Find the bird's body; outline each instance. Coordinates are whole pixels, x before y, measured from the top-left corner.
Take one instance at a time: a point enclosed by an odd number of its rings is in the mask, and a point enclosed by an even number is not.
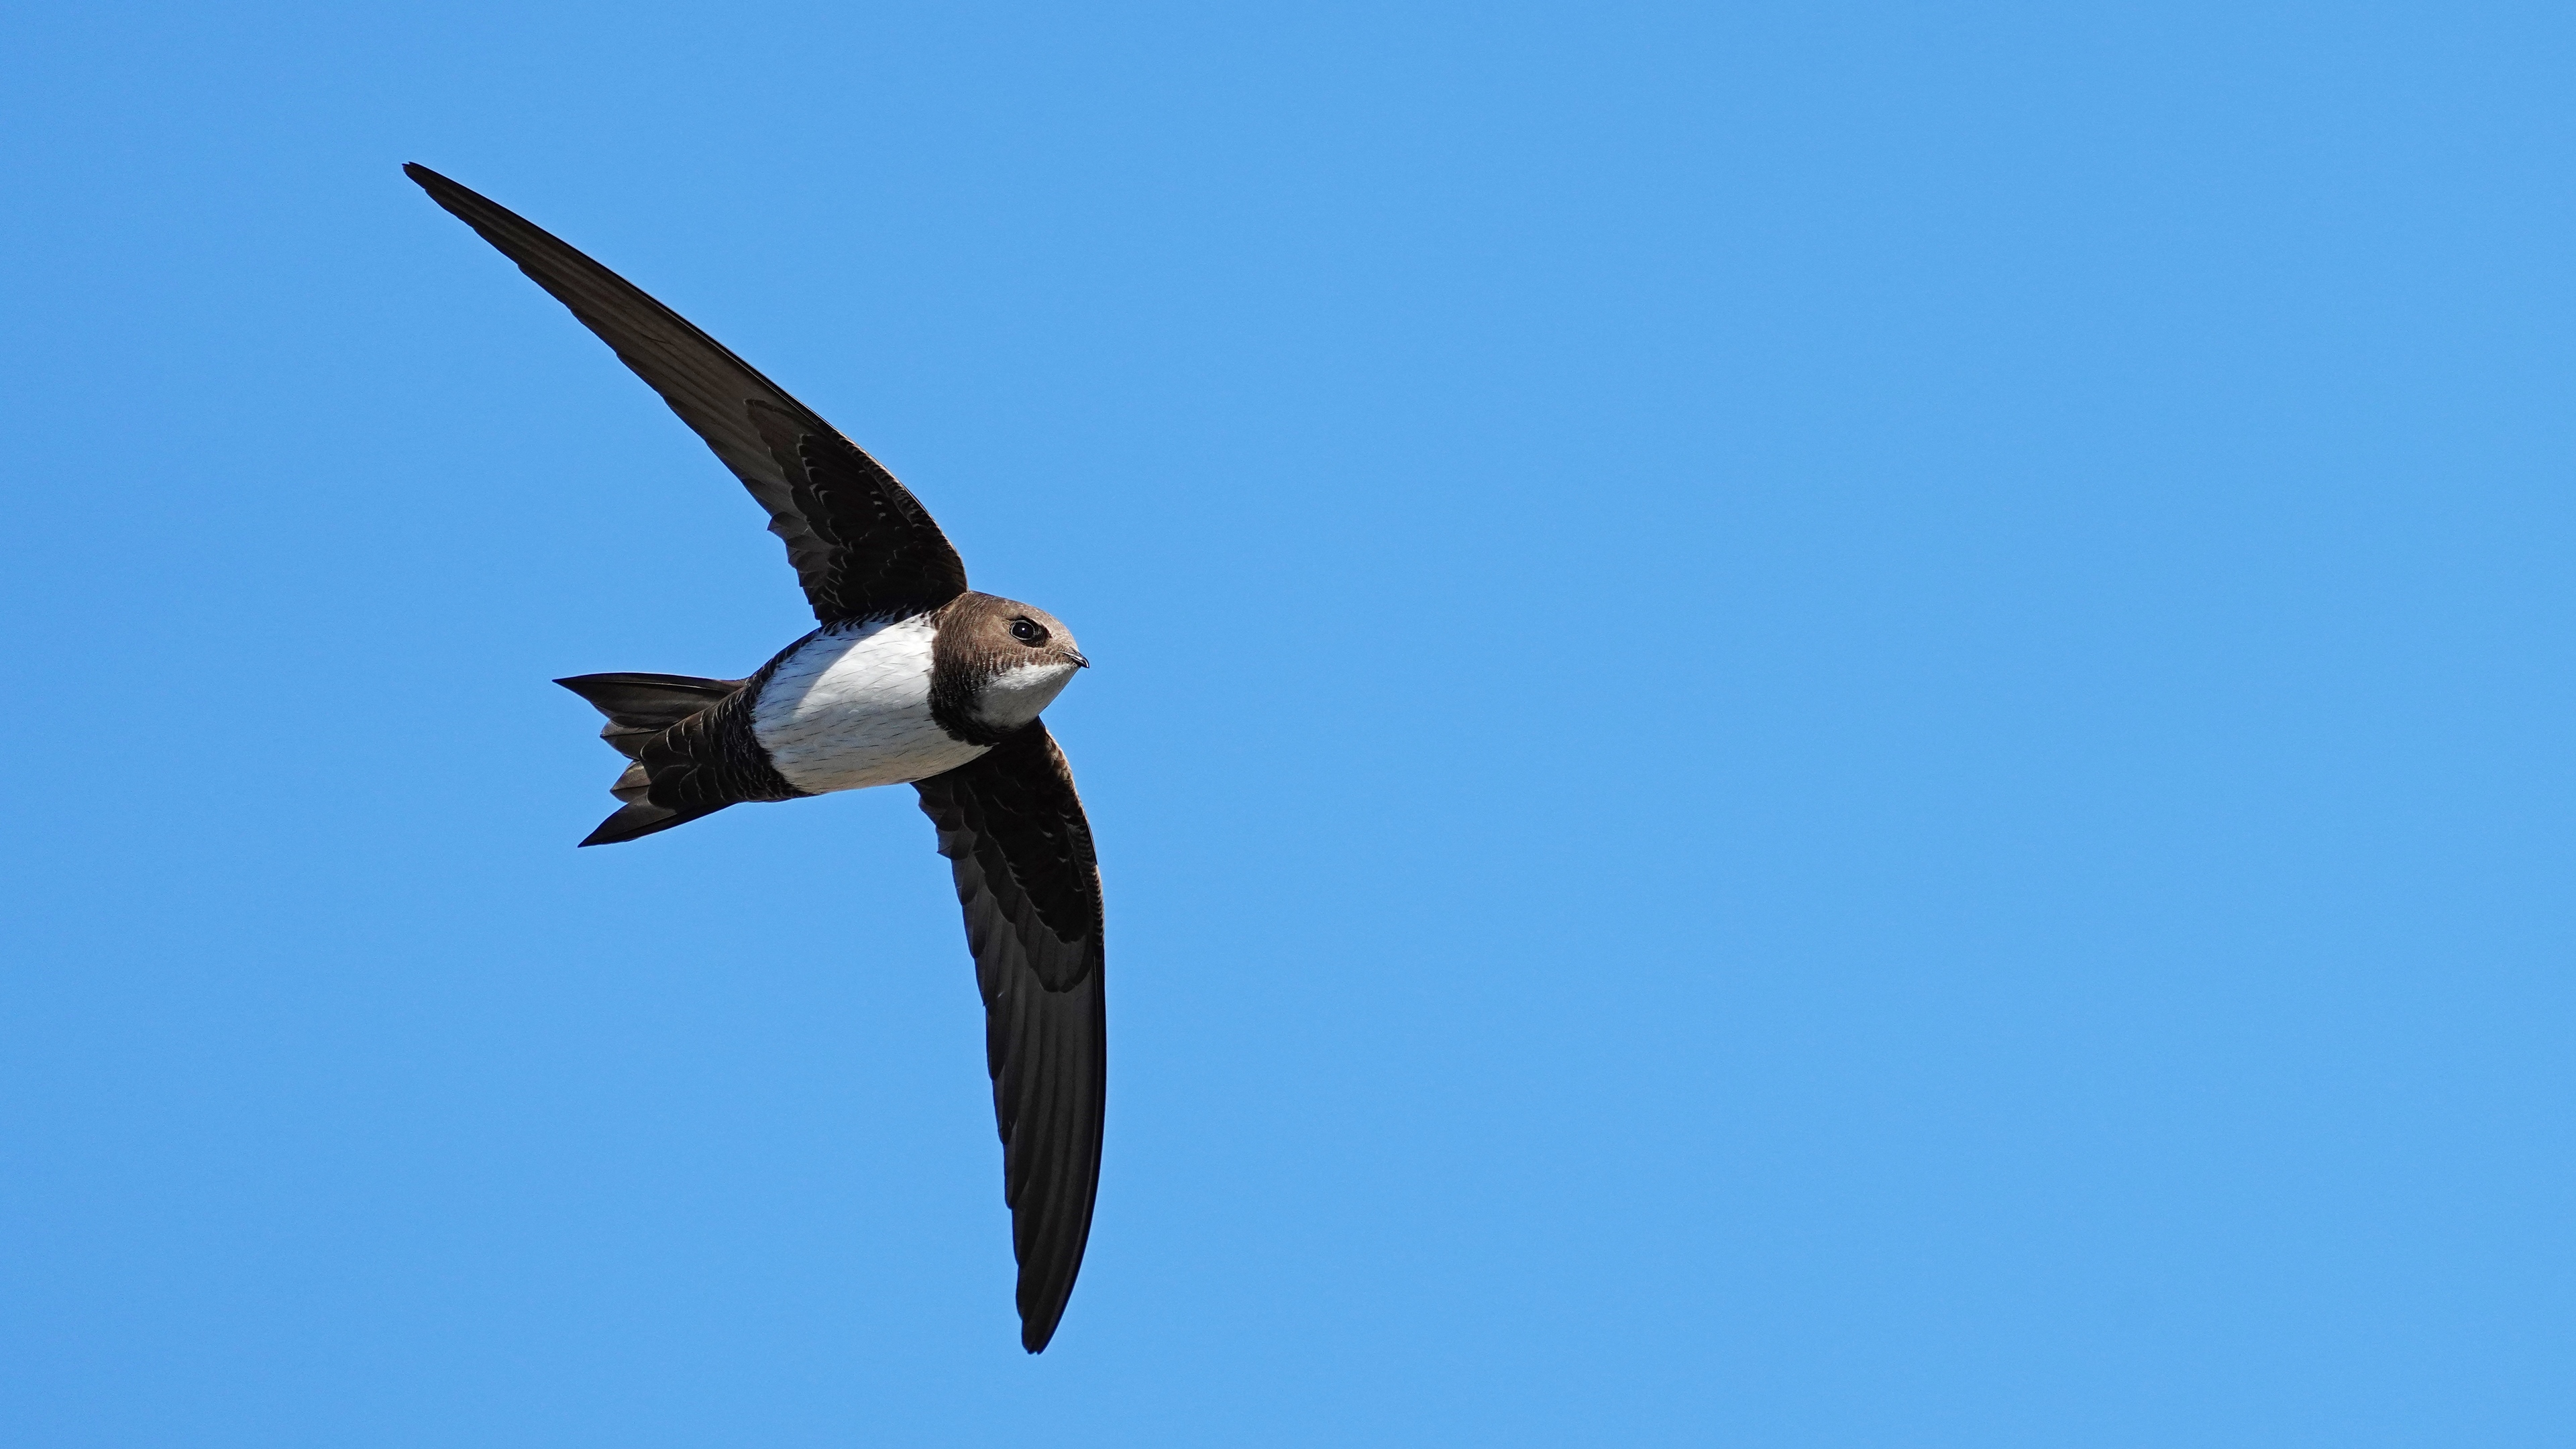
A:
[[[992,747],[972,736],[974,726],[1003,731],[1031,723],[1080,666],[1068,661],[1023,664],[991,678],[944,681],[937,644],[944,618],[936,611],[902,619],[826,627],[791,646],[762,672],[751,710],[753,735],[787,783],[808,794],[916,781],[973,762]],[[933,700],[960,697],[968,730],[963,734],[941,723]]]
[[[930,709],[936,619],[924,616],[819,630],[794,644],[769,669],[752,708],[753,733],[783,778],[802,792],[817,793],[910,782],[969,763],[990,747],[954,737],[941,728]]]
[[[622,803],[582,844],[615,844],[670,829],[729,806],[891,784],[913,783],[951,865],[987,1014],[987,1050],[1013,1225],[1023,1346],[1036,1353],[1052,1336],[1080,1267],[1097,1189],[1105,1092],[1103,911],[1090,831],[1067,764],[1038,716],[1087,661],[1062,623],[1040,609],[966,588],[964,564],[918,500],[868,455],[719,344],[599,264],[505,209],[423,167],[405,172],[566,305],[694,429],[769,513],[821,626],[742,679],[618,672],[559,679],[608,717],[601,736],[632,762],[610,790]]]

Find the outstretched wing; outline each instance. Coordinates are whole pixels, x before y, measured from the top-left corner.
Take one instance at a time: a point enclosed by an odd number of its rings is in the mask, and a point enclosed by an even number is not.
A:
[[[510,211],[423,166],[403,168],[436,202],[475,229],[609,345],[731,469],[768,513],[818,619],[825,622],[904,615],[941,604],[967,589],[963,561],[918,500],[869,455],[706,334],[606,268]]]
[[[1046,1346],[1066,1305],[1081,1263],[1097,1192],[1105,1106],[1104,946],[1101,892],[1092,838],[1068,765],[1042,723],[1036,721],[969,765],[917,782],[923,808],[938,827],[938,850],[950,859],[987,1015],[987,1045],[1019,1271],[1017,1298],[1024,1347],[1033,1354]]]

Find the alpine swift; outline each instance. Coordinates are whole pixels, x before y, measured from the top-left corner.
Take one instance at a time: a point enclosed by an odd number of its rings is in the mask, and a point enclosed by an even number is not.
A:
[[[1084,1255],[1098,1182],[1105,1105],[1104,916],[1094,845],[1072,774],[1039,714],[1088,662],[1065,625],[1042,609],[970,590],[959,555],[917,499],[866,452],[697,328],[571,246],[470,190],[415,163],[405,173],[572,311],[700,437],[766,511],[820,625],[742,680],[611,672],[557,680],[607,716],[602,738],[631,761],[609,792],[622,803],[581,845],[629,842],[735,805],[910,782],[951,866],[987,1017],[986,1043],[1018,1269],[1016,1298],[1025,1350],[1042,1351],[1059,1323]]]

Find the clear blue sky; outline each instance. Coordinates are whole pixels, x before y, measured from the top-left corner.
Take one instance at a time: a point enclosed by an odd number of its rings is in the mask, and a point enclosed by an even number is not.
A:
[[[1427,6],[279,5],[16,7],[0,17],[0,421],[9,440],[0,594],[11,679],[0,866],[0,1440],[29,1447],[898,1445],[2555,1446],[2570,1442],[2576,559],[2576,18],[2548,5]],[[886,460],[943,520],[982,585],[1060,613],[1099,662],[1049,714],[1089,794],[1109,887],[1113,1060],[1107,1174],[1085,1277],[1050,1353],[1020,1354],[976,999],[944,868],[908,789],[741,809],[632,846],[577,852],[617,764],[556,674],[625,669],[741,674],[807,627],[791,576],[746,495],[608,351],[396,170],[435,165],[592,251],[728,342]]]

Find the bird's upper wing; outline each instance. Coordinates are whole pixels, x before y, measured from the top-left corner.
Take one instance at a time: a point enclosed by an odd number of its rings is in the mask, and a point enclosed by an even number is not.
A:
[[[918,782],[922,805],[938,828],[938,850],[950,859],[987,1015],[987,1045],[1019,1271],[1017,1301],[1027,1351],[1041,1351],[1056,1328],[1080,1267],[1097,1192],[1105,1106],[1104,948],[1101,891],[1092,837],[1068,765],[1041,721],[1036,721],[969,765]]]
[[[606,342],[734,472],[768,513],[819,619],[824,622],[907,614],[942,603],[967,589],[959,555],[917,499],[868,454],[706,334],[609,270],[521,217],[423,166],[404,169],[436,202],[471,226]]]

